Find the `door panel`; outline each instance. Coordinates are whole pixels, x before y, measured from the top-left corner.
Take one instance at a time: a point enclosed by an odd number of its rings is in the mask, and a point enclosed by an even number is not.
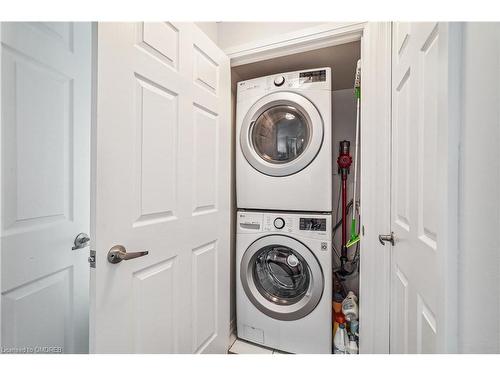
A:
[[[140,225],[150,220],[160,221],[167,220],[175,215],[176,205],[177,152],[178,122],[178,98],[176,94],[163,87],[156,85],[142,77],[136,75],[138,96],[137,111],[139,117],[137,123],[137,163],[139,170],[137,174],[138,191],[140,194],[136,197],[139,209],[137,220],[134,225]]]
[[[392,258],[391,353],[436,353],[438,349],[438,320],[439,304],[443,302],[441,283],[438,270],[440,262],[437,229],[439,219],[437,182],[438,138],[438,126],[446,126],[438,122],[438,104],[440,95],[447,95],[439,84],[440,54],[440,34],[447,25],[434,23],[395,23],[394,27],[393,54],[392,188],[392,227],[396,240]]]
[[[219,141],[218,136],[219,120],[216,114],[203,107],[194,104],[192,109],[193,113],[193,129],[194,135],[193,154],[193,165],[192,176],[194,181],[192,194],[193,200],[193,215],[200,215],[209,213],[217,210],[217,183],[218,179],[217,162],[217,156],[219,152]]]
[[[193,272],[192,277],[192,305],[191,320],[193,325],[192,342],[193,343],[192,350],[195,353],[200,353],[217,336],[218,326],[217,317],[218,313],[217,298],[218,289],[217,280],[217,251],[216,242],[214,241],[197,248],[192,251],[192,268]]]
[[[136,271],[132,274],[134,315],[136,317],[134,337],[138,338],[134,347],[135,352],[144,353],[165,353],[176,352],[179,346],[178,339],[177,319],[179,318],[177,304],[178,299],[176,279],[178,266],[175,258],[171,258]],[[162,298],[158,298],[157,288],[160,284],[165,291],[162,295]],[[162,316],[162,320],[157,318]],[[151,322],[155,322],[154,326]]]
[[[72,250],[74,238],[81,232],[89,233],[90,161],[90,124],[91,40],[90,23],[2,23],[2,273],[2,344],[4,348],[58,347],[63,352],[88,352],[88,248]]]
[[[195,44],[194,47],[194,80],[199,86],[204,88],[212,94],[217,95],[218,93],[218,82],[219,68],[218,64],[203,51],[200,47]]]
[[[99,23],[98,28],[98,77],[96,147],[96,203],[93,224],[97,254],[97,267],[92,273],[92,305],[91,350],[95,352],[184,353],[224,353],[227,349],[229,330],[229,175],[230,168],[229,75],[229,59],[192,23]],[[123,244],[129,252],[147,250],[148,256],[113,264],[106,261],[107,251],[115,244]]]

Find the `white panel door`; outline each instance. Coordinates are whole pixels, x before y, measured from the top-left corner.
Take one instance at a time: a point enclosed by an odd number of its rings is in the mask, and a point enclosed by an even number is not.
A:
[[[95,203],[92,227],[95,234],[96,266],[91,273],[91,351],[99,353],[223,353],[227,351],[229,327],[230,126],[230,81],[229,60],[202,31],[192,23],[98,23],[98,73],[95,178]],[[108,250],[117,244],[125,247],[128,252],[149,251],[148,255],[114,264],[107,261]]]
[[[1,266],[2,346],[4,350],[36,352],[45,347],[54,352],[79,353],[88,352],[88,295],[89,291],[88,248],[72,251],[73,241],[79,232],[89,232],[90,214],[91,28],[89,23],[56,23],[2,23],[1,37],[2,73],[1,97],[2,101],[1,184],[2,195],[1,216]]]
[[[454,271],[443,266],[448,249],[447,230],[442,224],[448,216],[453,217],[447,209],[446,201],[453,197],[454,186],[450,186],[446,179],[453,166],[453,161],[448,159],[447,135],[448,127],[447,109],[449,92],[447,72],[451,63],[446,52],[448,48],[448,25],[444,23],[395,23],[393,27],[392,120],[392,162],[391,227],[394,233],[396,243],[392,250],[390,348],[391,353],[434,353],[446,350],[441,339],[445,333],[447,315],[445,307],[451,294],[446,294],[446,278]]]
[[[363,230],[360,255],[361,254],[359,287],[362,300],[360,307],[360,335],[359,349],[361,354],[382,354],[389,353],[390,311],[390,260],[391,250],[389,246],[382,246],[378,240],[378,233],[390,233],[390,206],[391,146],[389,141],[391,133],[391,44],[392,24],[388,22],[368,22],[365,27],[363,33],[361,56],[362,68],[361,133],[360,138],[362,139],[360,153],[363,157],[360,170],[361,215]]]

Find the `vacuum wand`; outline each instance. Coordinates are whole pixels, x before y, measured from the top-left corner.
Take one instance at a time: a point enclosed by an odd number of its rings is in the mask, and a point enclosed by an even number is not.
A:
[[[352,163],[352,158],[350,154],[350,142],[346,140],[340,142],[339,153],[337,161],[338,167],[338,171],[341,176],[342,188],[341,187],[342,195],[342,226],[341,249],[341,255],[340,259],[341,263],[341,273],[347,273],[345,269],[345,264],[348,260],[347,255],[347,183],[348,174],[350,173],[350,167]]]

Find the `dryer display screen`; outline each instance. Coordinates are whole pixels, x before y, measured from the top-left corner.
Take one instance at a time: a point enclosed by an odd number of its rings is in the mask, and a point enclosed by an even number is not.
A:
[[[300,83],[322,82],[326,81],[326,70],[316,70],[318,71],[313,71],[303,72],[299,73],[299,79]]]
[[[300,218],[300,225],[299,229],[301,230],[314,231],[326,231],[326,219],[320,218]]]

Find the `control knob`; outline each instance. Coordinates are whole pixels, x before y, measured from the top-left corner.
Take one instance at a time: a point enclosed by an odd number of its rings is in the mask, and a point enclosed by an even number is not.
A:
[[[280,229],[284,228],[285,224],[284,218],[278,217],[274,220],[274,226],[276,229]]]
[[[279,76],[275,78],[274,81],[275,86],[277,86],[278,87],[283,85],[285,81],[285,80],[284,76]]]

